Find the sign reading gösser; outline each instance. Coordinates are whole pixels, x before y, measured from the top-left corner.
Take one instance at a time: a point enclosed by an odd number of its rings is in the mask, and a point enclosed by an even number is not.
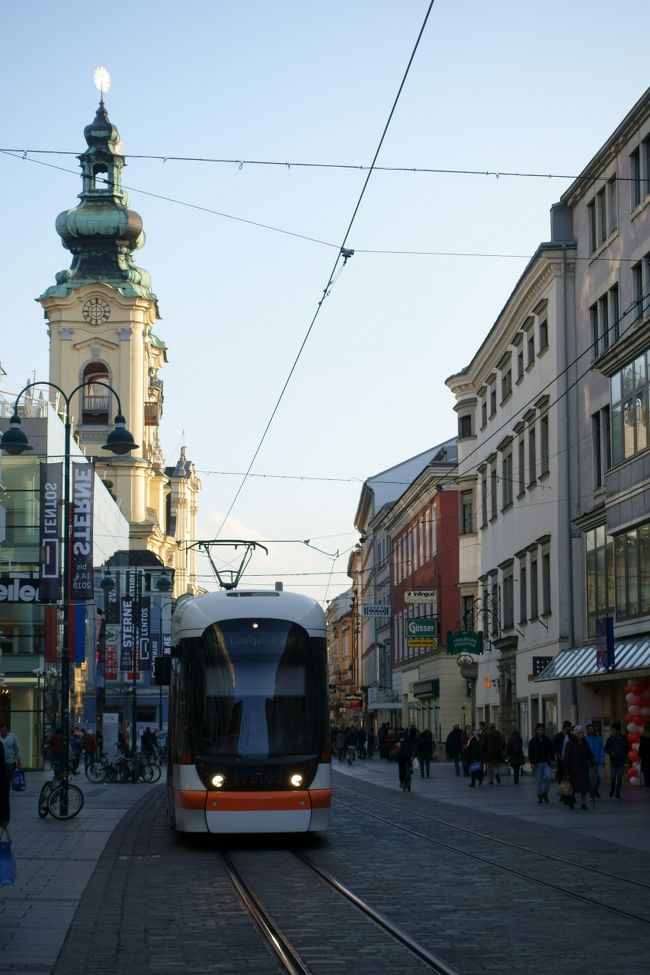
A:
[[[437,648],[438,624],[438,619],[417,619],[415,620],[407,620],[406,629],[407,642],[410,647],[424,647]]]

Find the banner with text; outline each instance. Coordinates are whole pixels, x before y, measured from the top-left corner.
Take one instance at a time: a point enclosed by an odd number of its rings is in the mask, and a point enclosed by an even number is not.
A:
[[[93,513],[94,469],[90,464],[81,462],[72,464],[71,509],[71,536],[69,540],[70,550],[70,597],[74,600],[90,600],[94,599],[93,580]]]
[[[62,479],[63,465],[59,463],[40,463],[40,544],[39,601],[57,601],[61,594],[61,515],[63,504],[63,492]]]

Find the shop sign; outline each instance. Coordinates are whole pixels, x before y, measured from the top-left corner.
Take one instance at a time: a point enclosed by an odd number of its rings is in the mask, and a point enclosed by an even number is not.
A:
[[[30,603],[39,602],[39,573],[23,572],[11,572],[0,576],[0,602],[15,603]]]
[[[459,654],[463,653],[476,654],[483,654],[483,633],[479,632],[461,631],[455,632],[447,631],[447,654]]]

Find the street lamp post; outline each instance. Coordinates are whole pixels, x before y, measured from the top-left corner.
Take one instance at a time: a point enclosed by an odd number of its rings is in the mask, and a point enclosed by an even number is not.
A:
[[[65,437],[64,442],[63,542],[62,553],[63,640],[61,650],[61,695],[60,710],[61,758],[63,766],[67,770],[70,724],[69,701],[70,685],[69,624],[68,615],[71,602],[71,575],[70,544],[73,528],[70,507],[71,418],[70,411],[72,396],[92,383],[81,383],[68,396],[55,383],[41,380],[27,385],[17,395],[9,427],[0,440],[0,449],[11,455],[19,455],[33,448],[22,429],[18,409],[20,399],[28,390],[37,386],[48,386],[58,391],[65,403],[64,422]],[[109,434],[103,448],[117,455],[124,455],[138,447],[126,426],[119,397],[110,385],[98,380],[92,380],[93,386],[101,385],[117,398],[118,411],[114,421],[114,428]]]

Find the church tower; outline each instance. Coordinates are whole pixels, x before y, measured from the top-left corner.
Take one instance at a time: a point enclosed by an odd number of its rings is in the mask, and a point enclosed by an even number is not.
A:
[[[197,591],[195,556],[183,543],[195,540],[200,484],[193,465],[186,460],[184,449],[175,467],[165,467],[158,433],[163,410],[163,384],[158,375],[167,360],[165,343],[153,332],[160,315],[148,272],[134,264],[133,252],[143,246],[145,238],[141,216],[128,207],[128,196],[120,184],[125,163],[118,129],[110,121],[102,96],[94,120],[83,130],[87,148],[79,157],[82,173],[82,190],[79,205],[58,215],[55,228],[72,256],[71,267],[56,274],[56,283],[40,296],[50,334],[50,380],[68,394],[76,387],[85,384],[73,401],[75,436],[87,455],[95,457],[97,471],[112,491],[130,525],[130,548],[151,550],[167,565],[176,569],[182,592]],[[131,456],[116,457],[101,449],[118,411],[118,401],[102,383],[116,391],[127,425],[139,447]],[[177,517],[179,505],[184,517]]]

